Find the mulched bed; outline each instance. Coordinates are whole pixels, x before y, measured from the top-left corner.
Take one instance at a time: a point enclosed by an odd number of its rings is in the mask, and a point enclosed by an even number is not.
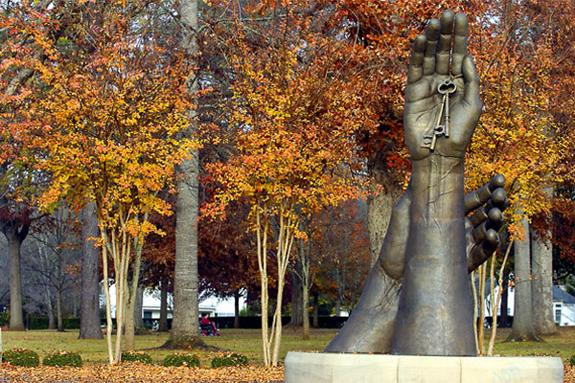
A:
[[[230,367],[215,369],[204,368],[168,367],[135,363],[127,363],[118,366],[100,365],[90,365],[80,368],[63,368],[49,367],[25,368],[3,365],[0,369],[0,383],[156,383],[160,382],[172,383],[283,383],[284,373],[283,368],[245,367]]]
[[[52,367],[24,368],[3,365],[0,370],[0,383],[154,383],[158,382],[173,383],[283,383],[284,371],[282,367],[275,368],[253,367],[233,367],[216,369],[198,368],[169,368],[151,365],[144,365],[136,363],[130,363],[118,366],[98,365],[91,365],[80,368],[56,368]],[[575,366],[571,367],[565,361],[565,383],[575,383]]]

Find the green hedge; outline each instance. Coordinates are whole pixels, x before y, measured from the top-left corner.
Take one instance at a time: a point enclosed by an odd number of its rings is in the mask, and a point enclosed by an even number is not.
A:
[[[43,360],[43,364],[47,366],[63,367],[65,366],[78,367],[82,367],[82,360],[81,356],[77,353],[64,351],[53,353],[47,356]]]
[[[163,365],[167,367],[173,366],[174,367],[186,366],[189,367],[200,367],[200,361],[198,357],[192,354],[182,353],[177,353],[175,354],[167,355],[164,360]]]
[[[122,353],[122,361],[125,362],[138,362],[146,364],[152,364],[153,361],[150,355],[146,353],[142,352],[134,351],[129,351]]]
[[[9,313],[7,312],[3,312],[1,313],[0,314],[0,327],[7,326],[9,323]]]
[[[575,365],[575,354],[571,356],[569,360],[570,366],[574,367]]]
[[[232,354],[228,354],[218,357],[214,357],[211,362],[212,368],[227,367],[236,366],[242,366],[247,365],[249,361],[247,357],[243,355],[235,353],[230,353]]]
[[[2,361],[8,363],[14,366],[31,367],[37,367],[39,364],[39,357],[37,353],[33,351],[25,349],[20,348],[16,348],[5,352],[2,355]]]
[[[29,316],[27,326],[29,330],[37,330],[48,329],[49,325],[48,318],[43,316]],[[64,329],[80,329],[80,318],[64,318],[63,321]]]

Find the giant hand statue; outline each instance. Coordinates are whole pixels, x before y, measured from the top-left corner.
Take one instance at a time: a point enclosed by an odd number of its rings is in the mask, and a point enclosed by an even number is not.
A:
[[[473,328],[473,305],[469,273],[483,263],[498,246],[502,215],[506,202],[503,177],[498,175],[479,190],[464,196],[464,156],[483,108],[479,93],[479,78],[472,59],[467,52],[467,17],[445,10],[440,20],[434,19],[429,22],[424,35],[415,38],[409,63],[404,116],[405,140],[411,156],[413,170],[409,186],[394,209],[378,262],[370,272],[359,303],[344,327],[326,348],[327,352],[371,352],[419,355],[476,355]]]

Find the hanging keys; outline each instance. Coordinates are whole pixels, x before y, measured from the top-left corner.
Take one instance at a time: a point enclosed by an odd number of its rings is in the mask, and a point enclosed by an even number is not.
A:
[[[449,96],[457,91],[457,87],[453,80],[458,77],[452,77],[440,83],[437,88],[439,94],[443,95],[439,113],[433,129],[432,133],[424,136],[422,147],[428,148],[432,151],[435,151],[436,142],[438,137],[441,136],[449,137]],[[444,125],[442,124],[442,120],[445,115]]]
[[[450,117],[449,112],[449,96],[457,91],[457,87],[451,78],[439,84],[438,88],[438,92],[443,95],[443,107],[445,110],[445,124],[443,133],[445,137],[449,137],[449,121]]]

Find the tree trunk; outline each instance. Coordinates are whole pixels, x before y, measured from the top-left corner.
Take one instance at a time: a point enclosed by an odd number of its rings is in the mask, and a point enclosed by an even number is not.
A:
[[[99,308],[99,250],[90,238],[98,238],[99,234],[95,203],[86,204],[81,214],[82,228],[82,249],[83,251],[81,269],[81,291],[80,314],[80,331],[79,338],[84,339],[102,339],[103,335],[100,327]]]
[[[234,325],[233,325],[236,329],[240,328],[240,299],[241,295],[239,290],[235,290],[237,291],[234,294]]]
[[[302,285],[300,279],[297,274],[296,270],[292,270],[291,275],[292,284],[291,287],[292,291],[291,302],[291,311],[290,326],[298,327],[303,325],[303,320],[302,295]],[[300,267],[299,262],[296,262],[292,267]],[[301,272],[301,270],[298,271]]]
[[[533,316],[530,251],[530,241],[529,224],[524,217],[522,224],[525,238],[522,240],[516,240],[514,244],[515,296],[515,300],[514,319],[511,333],[508,339],[510,341],[516,341],[539,340],[535,332],[533,324],[534,320]]]
[[[552,334],[556,332],[556,328],[553,315],[553,295],[552,291],[553,287],[552,272],[552,245],[550,241],[532,236],[532,265],[533,279],[532,284],[533,304],[534,326],[537,334],[546,335]]]
[[[56,303],[57,323],[57,331],[60,332],[64,332],[63,316],[62,307],[62,295],[61,291],[57,291],[56,294]]]
[[[501,323],[501,327],[508,327],[509,318],[508,315],[508,277],[509,277],[508,273],[505,273],[502,278],[503,278],[501,302],[501,314],[500,319]]]
[[[52,298],[50,292],[49,286],[45,286],[46,305],[47,309],[48,321],[49,322],[48,327],[49,330],[53,330],[56,329],[56,322],[54,314],[54,310],[52,302]]]
[[[160,285],[160,307],[159,330],[161,332],[168,332],[168,322],[167,318],[168,310],[168,284],[165,278],[162,278]]]
[[[11,331],[21,331],[25,330],[23,314],[22,292],[21,271],[21,245],[24,238],[21,238],[18,232],[18,228],[15,224],[5,230],[5,232],[8,243],[10,264],[10,278],[9,282],[10,290],[10,316],[9,327]]]
[[[198,232],[198,196],[199,152],[193,151],[190,159],[183,162],[179,169],[181,178],[177,182],[176,225],[176,252],[174,286],[174,305],[172,327],[170,338],[172,344],[188,343],[190,340],[192,345],[199,340],[198,275],[197,250]],[[183,33],[181,45],[191,56],[197,55],[197,43],[195,34],[198,26],[198,5],[197,0],[181,0],[180,5],[180,15],[183,26]],[[190,137],[196,130],[195,115],[190,111],[190,122],[188,134]],[[194,82],[188,84],[190,93],[194,94],[198,85]]]
[[[178,182],[178,189],[176,219],[176,253],[174,287],[174,310],[171,334],[171,340],[177,343],[188,338],[199,337],[198,324],[199,313],[198,308],[198,274],[197,251],[198,186],[199,157],[196,151],[191,160],[186,161],[181,168],[183,179]]]
[[[142,290],[139,284],[139,280],[141,265],[141,257],[142,253],[143,239],[133,239],[134,251],[134,259],[132,263],[132,271],[130,280],[126,279],[127,285],[124,287],[126,300],[125,311],[124,315],[125,321],[125,350],[135,350],[136,317],[139,317],[140,322],[142,319],[142,315],[141,306],[137,312],[137,302],[141,297]],[[147,217],[143,219],[147,221]]]
[[[138,286],[135,305],[134,310],[134,318],[135,324],[134,322],[136,333],[145,329],[145,326],[143,318],[143,307],[144,289],[142,286]]]
[[[306,340],[310,339],[310,325],[308,308],[309,306],[309,288],[308,283],[304,280],[302,284],[302,302],[303,310],[302,314],[303,318],[303,339]]]
[[[314,299],[313,318],[312,317],[313,320],[312,324],[314,328],[319,328],[319,294],[316,290],[313,295]]]

